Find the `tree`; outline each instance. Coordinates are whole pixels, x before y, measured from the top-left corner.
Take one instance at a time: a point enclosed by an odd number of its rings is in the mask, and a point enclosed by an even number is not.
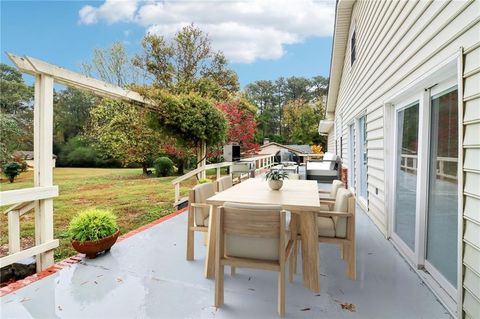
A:
[[[150,128],[145,122],[146,114],[147,110],[138,109],[134,106],[125,103],[104,99],[101,103],[92,109],[90,114],[91,118],[91,123],[89,128],[88,135],[92,140],[95,147],[102,153],[121,161],[124,166],[133,163],[140,163],[143,169],[143,173],[147,175],[148,163],[149,158],[160,153],[160,147],[161,135],[158,130]]]
[[[147,34],[142,41],[143,53],[135,56],[133,64],[147,72],[151,77],[155,89],[163,89],[173,94],[186,94],[195,92],[204,97],[223,98],[226,94],[238,92],[239,88],[238,77],[235,72],[227,67],[228,63],[222,52],[213,50],[208,36],[201,30],[193,24],[183,28],[175,34],[171,41],[167,41],[162,35]],[[205,96],[212,94],[211,90],[205,90],[205,86],[216,86],[215,96]],[[219,88],[220,92],[216,92]]]
[[[232,143],[238,143],[243,151],[257,150],[259,145],[254,142],[256,127],[255,116],[250,107],[247,106],[248,103],[239,99],[237,99],[222,103],[217,103],[216,107],[226,115],[228,122],[227,142]]]
[[[319,105],[312,105],[307,103],[301,99],[292,100],[287,103],[285,107],[285,120],[287,137],[289,142],[295,144],[311,144],[319,140],[319,135],[317,130],[321,115],[321,111]]]
[[[90,111],[101,100],[96,95],[73,88],[68,87],[64,90],[59,92],[55,92],[54,99],[55,112],[54,113],[54,140],[57,144],[66,142],[71,138],[81,134],[89,119]]]
[[[21,146],[22,142],[22,136],[23,132],[18,123],[15,119],[13,115],[5,114],[0,112],[0,166],[12,160],[12,158],[14,151],[19,150]]]
[[[31,104],[33,96],[33,88],[25,84],[23,80],[22,75],[19,71],[14,68],[0,62],[0,112],[8,114],[16,114],[31,110]]]

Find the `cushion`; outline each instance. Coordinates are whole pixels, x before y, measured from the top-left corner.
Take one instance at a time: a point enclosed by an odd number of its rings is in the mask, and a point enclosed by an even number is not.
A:
[[[205,204],[207,199],[215,195],[213,183],[205,183],[197,185],[193,188],[194,191],[195,203],[200,203]],[[205,219],[209,217],[210,209],[205,207],[194,207],[195,226],[204,226]]]
[[[233,186],[233,181],[231,176],[225,176],[217,180],[218,186],[218,191],[220,192],[225,190]]]
[[[318,235],[322,237],[335,237],[335,226],[332,218],[328,217],[317,217],[317,221]]]
[[[335,198],[338,190],[340,188],[344,188],[344,183],[342,181],[338,180],[334,180],[332,183],[330,194],[330,197]]]
[[[246,236],[234,234],[227,234],[225,237],[225,252],[227,256],[232,257],[257,259],[266,260],[279,260],[279,238],[262,238]],[[255,205],[235,203],[228,202],[223,205],[225,209],[231,208],[251,210],[259,211],[260,214],[262,210],[269,211],[276,211],[280,212],[282,208],[278,205]],[[286,225],[289,225],[290,215],[287,211],[286,218]]]
[[[348,212],[348,199],[353,195],[350,191],[344,188],[340,188],[337,192],[336,200],[334,206],[333,211],[344,212]],[[345,217],[332,217],[333,221],[335,225],[335,237],[341,238],[345,238],[346,234],[347,218]]]
[[[320,210],[323,211],[328,211],[330,210],[330,206],[326,204],[320,204]]]

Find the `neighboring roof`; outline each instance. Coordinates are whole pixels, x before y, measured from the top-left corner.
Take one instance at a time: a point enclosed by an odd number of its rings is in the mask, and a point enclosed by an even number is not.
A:
[[[338,0],[336,6],[335,22],[330,70],[329,83],[329,87],[327,99],[327,106],[326,110],[327,114],[327,119],[331,119],[331,113],[335,112],[338,95],[343,69],[349,33],[352,11],[355,0]]]
[[[308,145],[301,145],[295,144],[289,145],[285,145],[278,143],[274,142],[270,142],[259,147],[262,149],[269,146],[275,145],[279,147],[287,149],[294,152],[301,153],[307,153],[305,154],[311,153],[311,147]]]
[[[15,151],[14,154],[15,157],[20,157],[25,160],[33,160],[34,158],[34,152],[32,151]],[[56,159],[58,157],[54,154],[53,153],[52,158]]]

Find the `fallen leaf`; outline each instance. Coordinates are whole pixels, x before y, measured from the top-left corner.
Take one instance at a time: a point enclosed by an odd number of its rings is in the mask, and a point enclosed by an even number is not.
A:
[[[326,277],[327,275],[320,273],[320,276],[322,276]]]
[[[98,282],[96,281],[93,282],[96,284],[98,284]]]
[[[160,279],[155,277],[151,277],[151,279],[157,281],[162,281]]]
[[[83,285],[89,282],[87,281],[83,282],[80,284]]]
[[[374,253],[373,252],[369,252],[368,255],[373,255]]]
[[[254,291],[256,290],[252,288],[248,288],[248,290],[253,291]]]
[[[249,282],[251,279],[251,277],[249,277],[248,280]]]
[[[22,303],[30,300],[32,299],[26,298],[22,298],[20,301]]]
[[[351,312],[355,312],[356,311],[355,306],[354,304],[348,303],[342,303],[341,306],[341,308],[347,310]]]
[[[57,280],[56,284],[59,284],[60,282],[60,280]]]
[[[63,310],[61,306],[59,304],[58,309],[60,311],[62,311]]]
[[[98,275],[97,278],[104,276],[101,274],[102,275]]]
[[[311,308],[308,307],[300,309],[300,311],[307,311],[311,310]]]
[[[317,294],[314,296],[321,296],[321,294]]]
[[[117,282],[121,283],[124,281],[120,278],[115,279],[117,280]]]

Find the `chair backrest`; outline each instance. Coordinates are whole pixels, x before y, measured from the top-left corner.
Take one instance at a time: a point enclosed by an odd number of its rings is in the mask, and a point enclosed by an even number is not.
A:
[[[230,257],[245,258],[267,260],[280,260],[281,237],[285,232],[285,227],[285,214],[279,205],[253,205],[234,203],[225,203],[222,210],[221,223],[221,231],[224,236],[225,244],[225,255]]]
[[[217,190],[220,192],[225,190],[233,186],[233,180],[231,176],[230,175],[219,178],[216,182],[217,182]]]
[[[349,212],[354,213],[355,208],[354,205],[354,197],[351,191],[344,188],[340,188],[337,192],[334,208],[333,211],[344,212]],[[347,217],[332,217],[334,221],[335,225],[335,237],[345,238],[347,233]],[[353,205],[351,204],[353,199]]]
[[[331,188],[330,197],[335,198],[336,198],[337,193],[340,188],[344,188],[345,186],[343,182],[339,180],[333,180]]]
[[[215,195],[215,191],[213,183],[204,183],[196,185],[193,189],[193,198],[194,196],[193,202],[198,203],[205,204],[207,199]],[[206,226],[206,220],[209,216],[209,209],[205,207],[194,207],[195,224],[198,226]]]

